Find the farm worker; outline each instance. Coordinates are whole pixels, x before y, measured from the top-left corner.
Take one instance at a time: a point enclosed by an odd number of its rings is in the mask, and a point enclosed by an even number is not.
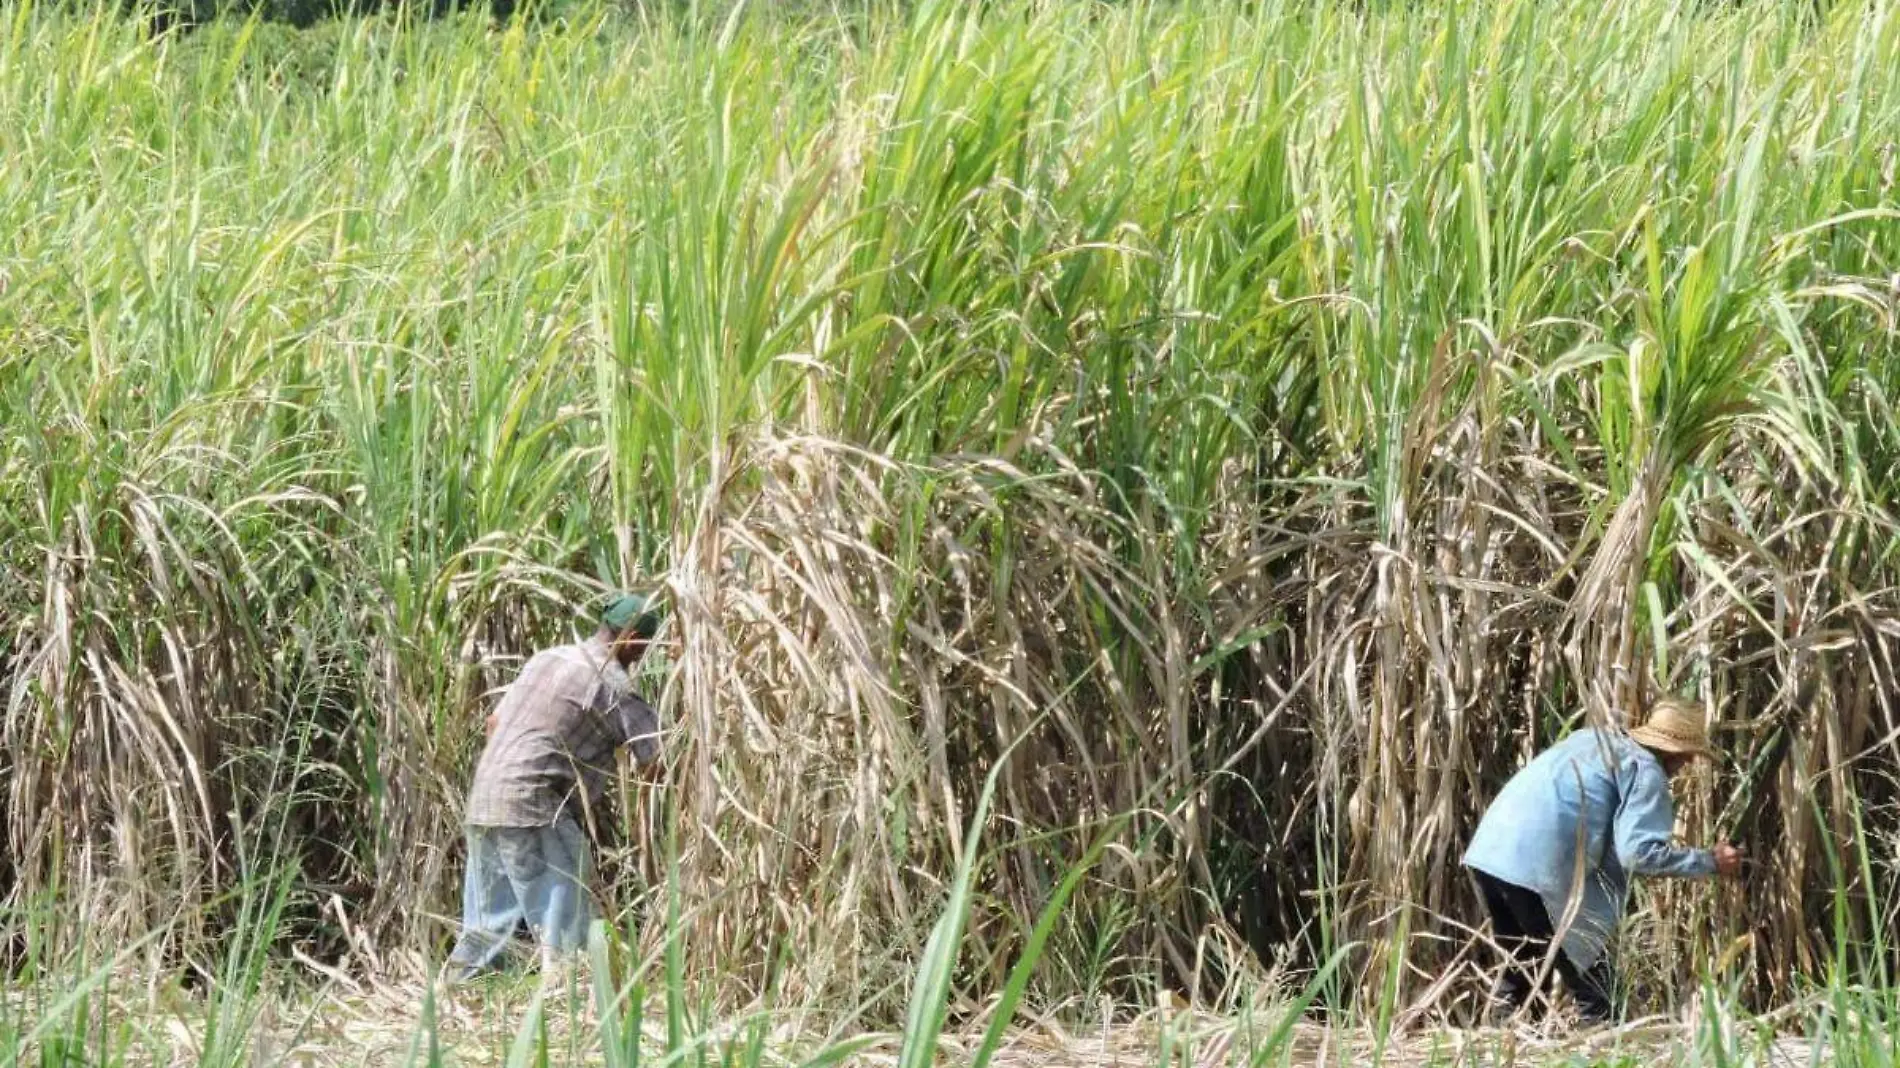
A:
[[[652,766],[660,753],[656,712],[633,690],[628,671],[640,662],[657,632],[661,614],[643,597],[619,593],[608,600],[591,640],[543,651],[530,659],[486,722],[487,741],[476,770],[464,817],[468,853],[462,931],[448,961],[448,978],[461,982],[496,968],[519,924],[525,921],[539,941],[546,961],[581,947],[591,916],[591,855],[582,822],[601,806],[618,749],[626,745],[643,766]]]
[[[1503,958],[1492,1005],[1521,1008],[1554,971],[1561,976],[1588,1022],[1611,1020],[1614,974],[1606,954],[1606,943],[1624,908],[1631,875],[1692,878],[1739,874],[1741,850],[1721,844],[1712,851],[1675,844],[1670,780],[1697,758],[1710,756],[1706,730],[1697,706],[1668,696],[1657,701],[1648,723],[1629,731],[1581,729],[1541,754],[1510,780],[1486,812],[1463,859],[1490,916],[1496,945]]]

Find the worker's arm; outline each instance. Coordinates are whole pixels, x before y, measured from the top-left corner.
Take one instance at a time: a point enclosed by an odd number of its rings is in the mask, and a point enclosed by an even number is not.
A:
[[[1621,802],[1614,826],[1614,843],[1618,860],[1630,873],[1654,877],[1702,878],[1715,875],[1718,867],[1715,855],[1707,850],[1679,845],[1674,842],[1674,815],[1667,776],[1654,761],[1628,759],[1623,762]]]
[[[656,762],[660,754],[660,735],[657,714],[644,700],[636,695],[628,694],[617,703],[616,712],[624,744],[629,748],[640,765],[648,768]]]

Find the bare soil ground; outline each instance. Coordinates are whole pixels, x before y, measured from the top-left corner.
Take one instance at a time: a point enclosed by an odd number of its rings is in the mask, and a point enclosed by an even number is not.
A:
[[[1206,1068],[1236,1066],[1287,1068],[1384,1064],[1421,1068],[1491,1068],[1509,1065],[1608,1065],[1631,1068],[1695,1063],[1695,1038],[1720,1025],[1740,1052],[1735,1068],[1823,1068],[1834,1060],[1821,1040],[1777,1030],[1777,1019],[1713,1023],[1692,1014],[1591,1030],[1531,1027],[1466,1029],[1418,1019],[1383,1043],[1367,1028],[1336,1028],[1308,1021],[1295,1024],[1280,1049],[1262,1054],[1275,1021],[1267,1013],[1248,1021],[1179,1007],[1113,1015],[1095,1023],[1029,1017],[1013,1030],[992,1062],[1002,1068]],[[336,985],[300,1000],[265,1003],[251,1031],[250,1063],[312,1068],[429,1064],[430,1014],[434,1041],[445,1064],[505,1065],[537,998],[534,984],[449,991],[432,1001],[424,984],[357,984],[352,990]],[[547,987],[540,1000],[548,1064],[601,1064],[596,1016],[585,986]],[[177,1004],[170,1012],[152,1004],[134,1026],[150,1039],[148,1058],[128,1048],[126,1063],[197,1062],[206,1018],[201,1004]],[[839,1038],[813,1013],[774,1013],[767,1038],[765,1063],[796,1065]],[[883,1068],[897,1064],[901,1035],[868,1033],[849,1036],[863,1044],[841,1064]],[[723,1064],[728,1048],[742,1048],[748,1036],[743,1019],[704,1028],[705,1064]],[[980,1027],[945,1035],[939,1064],[966,1065],[983,1038]],[[649,1055],[666,1041],[663,1009],[650,1003],[646,1022]],[[1792,1009],[1779,1017],[1799,1019]]]

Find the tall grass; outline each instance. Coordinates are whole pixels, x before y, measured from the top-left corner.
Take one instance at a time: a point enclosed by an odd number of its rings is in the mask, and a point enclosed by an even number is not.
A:
[[[650,678],[669,726],[665,780],[625,789],[626,838],[605,866],[616,911],[720,1002],[839,1003],[887,1021],[1002,990],[1043,1003],[1164,986],[1231,1002],[1269,971],[1340,961],[1317,996],[1394,1011],[1434,998],[1473,911],[1456,857],[1486,798],[1527,754],[1579,718],[1624,716],[1661,685],[1703,698],[1736,759],[1688,786],[1687,831],[1738,835],[1764,863],[1736,895],[1664,889],[1637,918],[1670,952],[1637,969],[1651,989],[1683,991],[1746,931],[1730,977],[1749,998],[1791,994],[1829,967],[1891,968],[1896,786],[1894,530],[1900,12],[1891,3],[1684,5],[1659,0],[1121,4],[1022,2],[582,13],[551,24],[350,19],[302,36],[240,22],[153,40],[131,18],[13,4],[0,46],[0,632],[8,892],[17,903],[56,897],[94,939],[156,929],[152,963],[202,960],[248,920],[218,904],[267,851],[295,868],[272,946],[354,970],[426,966],[451,933],[460,805],[489,696],[534,646],[572,633],[571,603],[598,582],[668,584],[681,640]],[[1718,825],[1784,710],[1798,731],[1763,827]],[[969,909],[935,940],[947,895]]]

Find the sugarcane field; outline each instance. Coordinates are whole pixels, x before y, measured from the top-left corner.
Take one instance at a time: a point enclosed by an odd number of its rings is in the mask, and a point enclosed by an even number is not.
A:
[[[12,0],[0,19],[0,1067],[1228,1068],[1894,1068],[1900,998],[1900,2],[1874,0]]]

